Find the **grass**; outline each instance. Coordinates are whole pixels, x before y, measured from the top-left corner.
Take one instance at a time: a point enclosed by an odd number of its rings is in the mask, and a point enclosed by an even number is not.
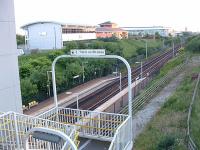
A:
[[[143,40],[125,39],[127,40],[123,40],[119,41],[120,45],[124,48],[123,51],[123,55],[127,58],[129,58],[137,54],[137,49],[145,49],[145,41]],[[161,40],[157,40],[149,39],[147,40],[148,46],[149,47],[153,48],[160,47],[161,47],[162,43],[162,41]]]
[[[176,67],[181,64],[187,59],[185,59],[185,55],[184,53],[174,58],[169,60],[160,70],[158,74],[156,75],[152,81],[150,81],[150,83],[144,88],[146,89],[153,85],[154,83],[158,81],[163,77],[170,71]]]
[[[191,70],[186,73],[186,75],[181,83],[174,93],[164,105],[161,109],[151,121],[144,130],[137,138],[135,142],[134,150],[161,150],[168,149],[185,150],[187,149],[186,144],[186,140],[187,118],[188,110],[192,96],[196,80],[195,82],[191,78],[192,74],[198,70],[200,69],[198,68],[193,68],[195,69],[190,68]],[[198,114],[194,120],[198,118],[199,123],[198,121],[195,125],[194,132],[195,130],[196,136],[195,134],[193,135],[199,139],[196,140],[200,140],[199,124],[200,122],[200,106],[198,102],[198,106],[194,105],[199,108],[198,109]]]

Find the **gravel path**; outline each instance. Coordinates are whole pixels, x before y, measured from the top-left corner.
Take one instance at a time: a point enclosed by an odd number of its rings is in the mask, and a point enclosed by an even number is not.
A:
[[[147,124],[154,116],[168,99],[173,93],[176,89],[182,80],[184,76],[184,73],[183,73],[179,75],[168,84],[159,94],[155,97],[141,110],[136,113],[133,119],[133,130],[134,138],[132,139],[135,139],[137,135],[141,133]]]

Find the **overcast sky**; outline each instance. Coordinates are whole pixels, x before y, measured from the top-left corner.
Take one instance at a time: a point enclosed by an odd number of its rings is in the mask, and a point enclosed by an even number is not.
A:
[[[160,25],[174,28],[177,30],[184,30],[186,26],[189,30],[196,31],[200,31],[200,0],[15,0],[15,10],[16,28],[18,33],[20,32],[19,28],[23,25],[31,22],[38,21],[54,21],[66,23],[72,23],[85,24],[96,25],[105,21],[109,21],[116,22],[120,26],[158,26]]]

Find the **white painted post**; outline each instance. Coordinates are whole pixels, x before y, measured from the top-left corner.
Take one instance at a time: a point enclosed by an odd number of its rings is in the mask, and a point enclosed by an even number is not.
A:
[[[13,111],[14,119],[15,130],[16,136],[16,141],[17,149],[21,149],[20,146],[19,133],[17,121],[16,113],[14,112]]]
[[[148,56],[147,57],[148,53],[148,50],[147,39],[146,42],[146,60]]]
[[[121,71],[119,75],[120,79],[120,91],[122,90],[122,86],[121,79],[122,81],[121,73]]]

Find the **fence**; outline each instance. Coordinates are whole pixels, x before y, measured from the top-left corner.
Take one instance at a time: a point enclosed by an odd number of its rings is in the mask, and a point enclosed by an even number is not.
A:
[[[165,87],[167,83],[168,83],[177,75],[184,69],[185,65],[185,64],[185,63],[178,66],[166,75],[163,77],[158,81],[154,83],[148,88],[144,91],[138,96],[136,97],[132,103],[133,111],[134,114],[140,109],[154,96],[164,87]],[[128,106],[124,107],[120,112],[120,113],[125,114],[129,113],[128,112]]]
[[[109,150],[130,150],[132,146],[132,138],[129,133],[131,130],[131,121],[132,121],[130,117],[128,117],[119,127],[116,131],[115,135],[113,139],[109,148]]]
[[[191,103],[190,103],[188,115],[187,122],[187,130],[188,144],[188,149],[191,150],[197,150],[197,147],[195,143],[191,137],[190,130],[191,130],[190,127],[190,121],[192,109],[193,104],[195,99],[197,95],[197,90],[199,85],[200,77],[200,73],[199,73],[197,81],[195,87]]]
[[[59,123],[52,121],[30,116],[20,114],[12,112],[8,112],[1,115],[0,116],[0,149],[6,150],[10,150],[21,149],[25,148],[25,142],[24,140],[27,135],[26,134],[32,129],[37,127],[41,127],[48,128],[60,131],[65,134],[70,138],[76,143],[77,141],[77,133],[74,127],[69,125]],[[47,141],[41,139],[37,139],[33,136],[29,136],[28,139],[28,143],[29,149],[46,149],[57,150],[62,149],[62,147],[64,143],[65,142],[61,141],[58,143]]]
[[[75,109],[63,108],[57,107],[59,108],[54,108],[38,116],[39,117],[45,119],[47,119],[60,122],[61,123],[68,124],[76,126],[77,131],[79,132],[79,136],[84,137],[86,137],[94,139],[98,139],[106,141],[112,141],[116,131],[121,124],[128,118],[128,115],[115,114],[111,113],[107,113],[99,112],[84,110]]]

